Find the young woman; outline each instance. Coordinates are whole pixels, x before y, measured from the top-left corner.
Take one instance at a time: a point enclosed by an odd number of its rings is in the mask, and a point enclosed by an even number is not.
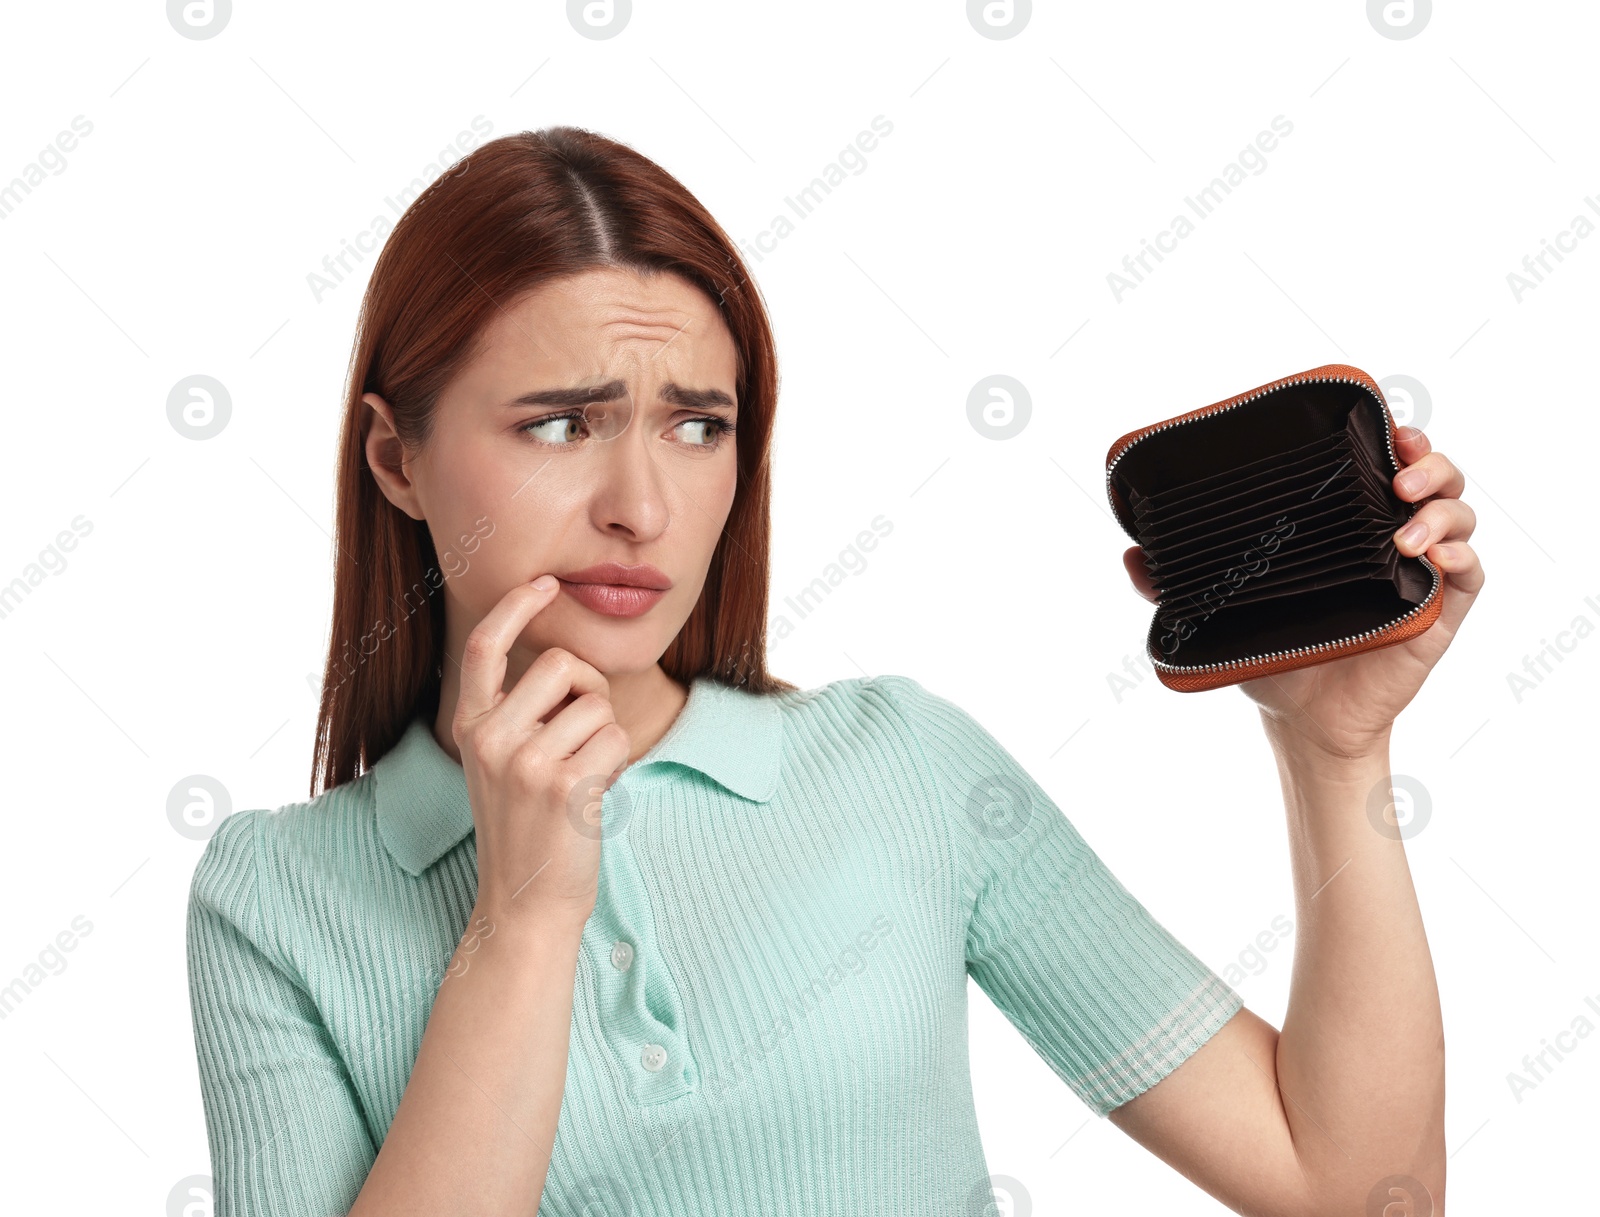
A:
[[[766,671],[769,460],[778,379],[768,318],[731,240],[677,180],[629,148],[575,128],[497,138],[435,181],[398,222],[372,272],[354,354],[340,460],[334,623],[309,801],[230,815],[209,842],[193,879],[188,938],[192,1007],[219,1217],[247,1214],[982,1214],[996,1191],[978,1138],[967,1057],[965,1000],[970,973],[1083,1102],[1238,1212],[1304,1215],[1361,1212],[1372,1195],[1442,1203],[1444,1053],[1435,979],[1401,840],[1372,831],[1366,799],[1387,777],[1390,726],[1449,643],[1482,584],[1460,472],[1417,432],[1400,441],[1399,495],[1428,501],[1398,545],[1439,565],[1448,582],[1439,622],[1412,642],[1247,684],[1275,752],[1289,819],[1299,924],[1291,998],[1281,1032],[1260,1018],[1129,893],[1017,761],[963,710],[904,676],[846,679],[804,692]]]

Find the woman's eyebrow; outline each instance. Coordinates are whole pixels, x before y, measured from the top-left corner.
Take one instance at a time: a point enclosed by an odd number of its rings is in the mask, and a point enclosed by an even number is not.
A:
[[[553,405],[558,406],[576,406],[613,401],[627,397],[628,393],[625,383],[618,379],[600,385],[545,389],[526,393],[509,402],[509,406]],[[659,397],[666,402],[691,408],[734,407],[735,402],[728,394],[716,388],[700,389],[687,388],[670,382],[662,386]]]

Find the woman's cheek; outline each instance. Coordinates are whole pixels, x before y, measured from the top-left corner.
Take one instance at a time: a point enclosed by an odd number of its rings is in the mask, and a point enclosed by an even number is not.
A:
[[[446,549],[440,556],[440,567],[447,578],[457,578],[467,570],[470,564],[466,558],[452,549]]]

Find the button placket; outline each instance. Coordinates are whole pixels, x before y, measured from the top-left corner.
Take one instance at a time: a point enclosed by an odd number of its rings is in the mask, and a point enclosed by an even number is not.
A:
[[[605,835],[601,845],[600,881],[594,911],[585,927],[584,946],[592,962],[599,1008],[597,1014],[601,1029],[624,1072],[636,1101],[642,1105],[666,1101],[690,1092],[698,1086],[698,1070],[687,1049],[678,994],[655,942],[653,910],[625,831]],[[667,1013],[670,1024],[652,1013],[651,1004]]]

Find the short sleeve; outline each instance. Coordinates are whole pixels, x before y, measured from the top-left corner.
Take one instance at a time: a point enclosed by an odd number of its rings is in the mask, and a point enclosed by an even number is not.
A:
[[[289,969],[277,962],[262,920],[255,836],[259,811],[240,811],[223,819],[203,852],[191,882],[187,923],[187,954],[192,1017],[212,1169],[215,1217],[329,1217],[349,1212],[377,1155],[345,1068],[311,998]]]
[[[961,847],[969,915],[965,947],[969,974],[1046,1062],[1089,1107],[1102,1117],[1164,1078],[1225,1024],[1243,1005],[1240,995],[1177,939],[1120,883],[1045,791],[984,727],[959,707],[904,676],[886,676],[873,682],[886,687],[921,747],[941,806],[956,821],[955,836]]]

